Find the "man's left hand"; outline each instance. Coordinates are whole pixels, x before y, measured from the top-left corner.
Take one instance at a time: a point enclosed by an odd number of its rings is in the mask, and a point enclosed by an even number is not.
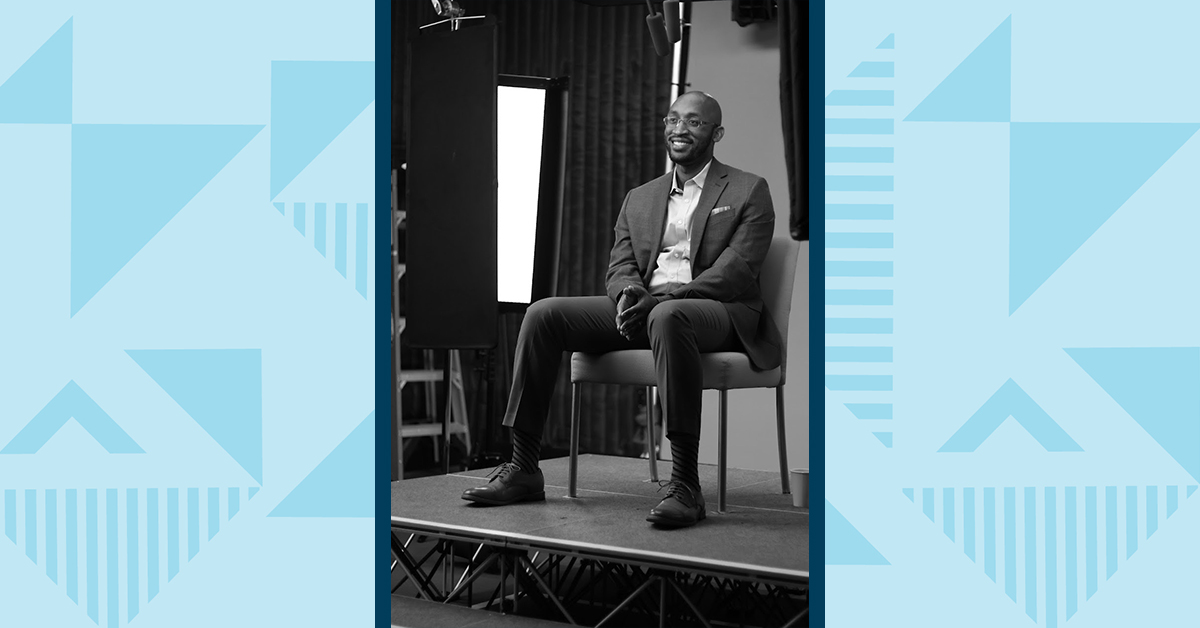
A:
[[[621,302],[629,302],[633,303],[617,314],[616,323],[619,333],[628,340],[632,340],[645,324],[649,313],[657,303],[656,299],[649,294],[644,288],[637,286],[628,286],[622,293]]]

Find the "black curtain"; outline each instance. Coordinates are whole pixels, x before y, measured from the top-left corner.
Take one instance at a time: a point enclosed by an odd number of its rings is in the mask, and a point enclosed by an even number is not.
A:
[[[671,57],[656,57],[646,26],[644,5],[601,7],[567,1],[519,0],[459,0],[467,15],[488,15],[498,19],[498,68],[504,74],[570,78],[570,106],[558,295],[604,295],[604,281],[617,213],[626,191],[661,174],[665,161],[660,119],[670,104]],[[630,453],[638,391],[627,387],[586,385],[583,394],[581,450],[611,454]],[[395,0],[394,103],[403,103],[407,36],[419,26],[438,21],[429,1]],[[492,393],[494,424],[502,417],[511,384],[513,352],[522,314],[505,314],[501,316]],[[543,441],[552,448],[565,448],[569,440],[570,393],[569,368],[565,357]],[[404,113],[394,106],[393,119],[395,164],[405,163]],[[484,400],[476,394],[472,409],[472,430],[482,430]],[[507,430],[492,429],[492,442],[482,445],[501,450],[508,446]],[[467,387],[475,387],[474,378],[468,378]]]
[[[808,0],[778,0],[781,63],[780,68],[780,89],[781,113],[790,203],[790,233],[795,240],[809,240],[809,213],[806,180],[804,174],[807,170],[808,120],[808,56],[807,52]]]

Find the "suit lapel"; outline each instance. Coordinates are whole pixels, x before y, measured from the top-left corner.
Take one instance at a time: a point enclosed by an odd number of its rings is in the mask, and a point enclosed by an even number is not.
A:
[[[693,266],[698,257],[700,244],[703,239],[704,232],[710,212],[715,208],[716,204],[728,182],[727,177],[728,173],[724,165],[713,158],[700,199],[693,215],[689,244]]]
[[[633,237],[636,242],[641,242],[642,246],[637,248],[637,253],[645,261],[641,266],[647,270],[642,279],[648,285],[657,265],[658,253],[661,249],[662,241],[665,231],[669,198],[674,174],[673,170],[660,177],[655,181],[649,197],[651,205],[645,212],[646,220],[645,225],[646,231]]]

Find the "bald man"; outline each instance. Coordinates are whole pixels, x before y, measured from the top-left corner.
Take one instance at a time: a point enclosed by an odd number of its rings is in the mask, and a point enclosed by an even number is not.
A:
[[[598,353],[624,349],[651,349],[674,464],[665,497],[650,512],[646,520],[663,527],[689,527],[706,517],[697,466],[702,394],[701,352],[744,351],[756,369],[773,369],[780,363],[780,335],[761,299],[758,276],[772,238],[775,216],[766,180],[714,160],[714,145],[724,137],[720,104],[706,93],[690,92],[678,97],[663,120],[665,146],[674,165],[672,171],[628,192],[618,217],[606,280],[607,296],[546,298],[530,305],[517,340],[513,384],[503,425],[512,428],[513,460],[500,466],[487,485],[465,491],[462,499],[492,505],[544,500],[544,478],[538,466],[542,431],[564,351]]]

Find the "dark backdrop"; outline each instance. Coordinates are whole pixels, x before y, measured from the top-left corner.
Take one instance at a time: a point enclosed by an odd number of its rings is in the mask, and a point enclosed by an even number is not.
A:
[[[626,191],[661,174],[665,163],[660,120],[670,105],[671,57],[656,57],[645,25],[645,5],[598,7],[569,1],[519,0],[459,1],[467,15],[493,15],[498,21],[498,69],[499,73],[550,77],[569,76],[570,106],[558,295],[602,295],[616,216]],[[587,384],[584,388],[581,450],[613,454],[627,454],[635,428],[636,389]],[[396,0],[394,14],[395,69],[393,103],[403,103],[406,87],[402,71],[407,62],[407,38],[412,29],[438,20],[428,0]],[[495,362],[492,421],[497,425],[507,402],[515,342],[522,314],[505,314],[500,317]],[[565,448],[569,439],[570,375],[565,361],[543,440],[553,448]],[[473,435],[482,435],[485,401],[476,377],[466,378]],[[407,161],[402,110],[394,110],[394,164]],[[493,429],[492,449],[506,449],[509,440],[505,429]],[[469,371],[482,356],[469,354],[464,368]]]

